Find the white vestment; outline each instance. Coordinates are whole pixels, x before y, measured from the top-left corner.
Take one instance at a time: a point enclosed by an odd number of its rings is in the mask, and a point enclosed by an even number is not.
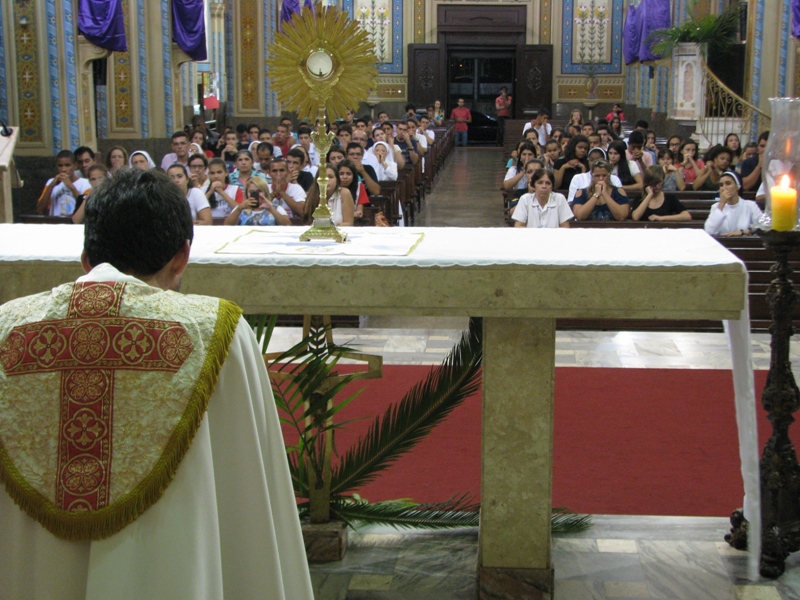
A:
[[[310,600],[313,594],[282,435],[267,372],[254,334],[244,319],[240,319],[206,414],[174,478],[162,497],[137,519],[113,536],[97,541],[65,541],[54,536],[15,505],[0,485],[0,539],[4,550],[0,566],[0,598],[28,600],[45,599],[217,600],[221,599]],[[109,265],[101,265],[78,281],[140,281],[122,274]]]

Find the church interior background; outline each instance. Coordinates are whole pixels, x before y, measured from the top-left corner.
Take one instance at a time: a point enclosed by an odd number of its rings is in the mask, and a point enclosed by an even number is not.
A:
[[[110,53],[88,42],[77,29],[77,2],[57,0],[1,0],[0,5],[0,120],[21,127],[16,156],[52,156],[61,149],[87,145],[99,150],[121,140],[157,140],[159,152],[172,132],[185,126],[208,93],[216,96],[221,104],[215,115],[222,125],[250,122],[269,125],[282,113],[265,62],[280,17],[281,3],[276,0],[206,0],[207,61],[193,61],[173,42],[171,0],[121,0],[128,51]],[[392,116],[400,116],[407,101],[426,104],[440,93],[449,110],[452,93],[475,90],[473,108],[479,108],[509,78],[542,88],[546,95],[535,101],[550,107],[556,116],[567,115],[572,106],[585,106],[587,85],[580,53],[586,11],[601,18],[603,26],[596,62],[598,112],[615,101],[623,103],[629,115],[645,116],[659,124],[676,101],[670,59],[625,65],[622,37],[628,6],[623,0],[532,0],[471,3],[428,0],[325,0],[358,20],[374,42],[379,74],[376,89],[357,114],[384,109]],[[745,99],[768,113],[770,96],[800,96],[796,40],[791,37],[790,0],[747,0],[741,37],[744,51]],[[730,0],[673,0],[670,5],[672,23],[682,23],[693,6],[696,13],[719,13]],[[414,51],[440,48],[446,55],[428,62]],[[477,48],[497,55],[498,61],[474,59]],[[469,74],[503,73],[507,75],[488,79],[481,84]],[[524,49],[550,49],[541,55],[519,53]],[[515,118],[527,118],[520,106]]]

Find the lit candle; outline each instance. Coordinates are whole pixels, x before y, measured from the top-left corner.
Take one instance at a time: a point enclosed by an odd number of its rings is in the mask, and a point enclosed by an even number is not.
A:
[[[789,187],[789,179],[788,175],[783,175],[779,185],[770,187],[771,197],[771,205],[772,229],[778,231],[790,231],[797,225],[797,190]]]

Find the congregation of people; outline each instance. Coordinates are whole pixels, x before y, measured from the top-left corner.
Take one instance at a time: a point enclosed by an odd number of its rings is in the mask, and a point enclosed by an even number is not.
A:
[[[524,128],[522,137],[508,158],[503,184],[509,220],[517,227],[555,228],[568,226],[574,221],[690,221],[693,217],[678,197],[678,192],[685,196],[688,191],[717,191],[718,195],[710,207],[704,227],[709,234],[725,236],[747,234],[762,214],[757,201],[765,199],[761,179],[762,157],[770,132],[763,132],[756,141],[742,146],[738,135],[730,132],[723,143],[711,146],[701,155],[697,142],[691,138],[669,137],[664,145],[658,145],[656,134],[645,121],[638,121],[626,137],[621,126],[626,122],[621,105],[615,104],[605,119],[585,120],[580,109],[573,110],[565,128],[551,126],[549,110],[541,108]],[[502,92],[497,101],[498,110],[509,101]],[[756,201],[741,197],[745,191],[755,193]]]
[[[56,173],[46,184],[37,202],[37,213],[54,217],[66,217],[77,223],[83,222],[86,201],[100,182],[125,169],[165,171],[185,194],[195,225],[286,225],[310,223],[320,197],[317,176],[321,158],[312,140],[312,124],[303,120],[295,127],[291,119],[283,118],[273,131],[255,124],[227,128],[219,135],[207,128],[201,116],[196,116],[191,125],[171,135],[170,148],[157,163],[145,150],[134,150],[130,154],[121,146],[112,146],[103,157],[86,146],[59,152],[56,157]],[[417,166],[436,139],[433,127],[440,127],[445,119],[439,101],[423,112],[410,103],[402,119],[392,122],[385,111],[378,113],[375,123],[370,117],[356,117],[354,111],[348,111],[345,118],[329,124],[329,131],[334,134],[333,143],[325,158],[328,169],[327,201],[336,225],[350,226],[364,215],[363,208],[381,193],[381,182],[395,181],[405,165]]]

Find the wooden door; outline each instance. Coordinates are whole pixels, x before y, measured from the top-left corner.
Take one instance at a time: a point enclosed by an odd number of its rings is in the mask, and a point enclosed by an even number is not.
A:
[[[517,45],[516,50],[516,75],[514,105],[515,106],[514,119],[530,119],[533,112],[543,107],[552,112],[553,50],[553,45]]]
[[[441,100],[444,106],[446,102],[447,80],[446,55],[446,49],[444,44],[408,44],[408,53],[409,76],[408,83],[408,99],[420,109],[433,104],[436,99]]]

